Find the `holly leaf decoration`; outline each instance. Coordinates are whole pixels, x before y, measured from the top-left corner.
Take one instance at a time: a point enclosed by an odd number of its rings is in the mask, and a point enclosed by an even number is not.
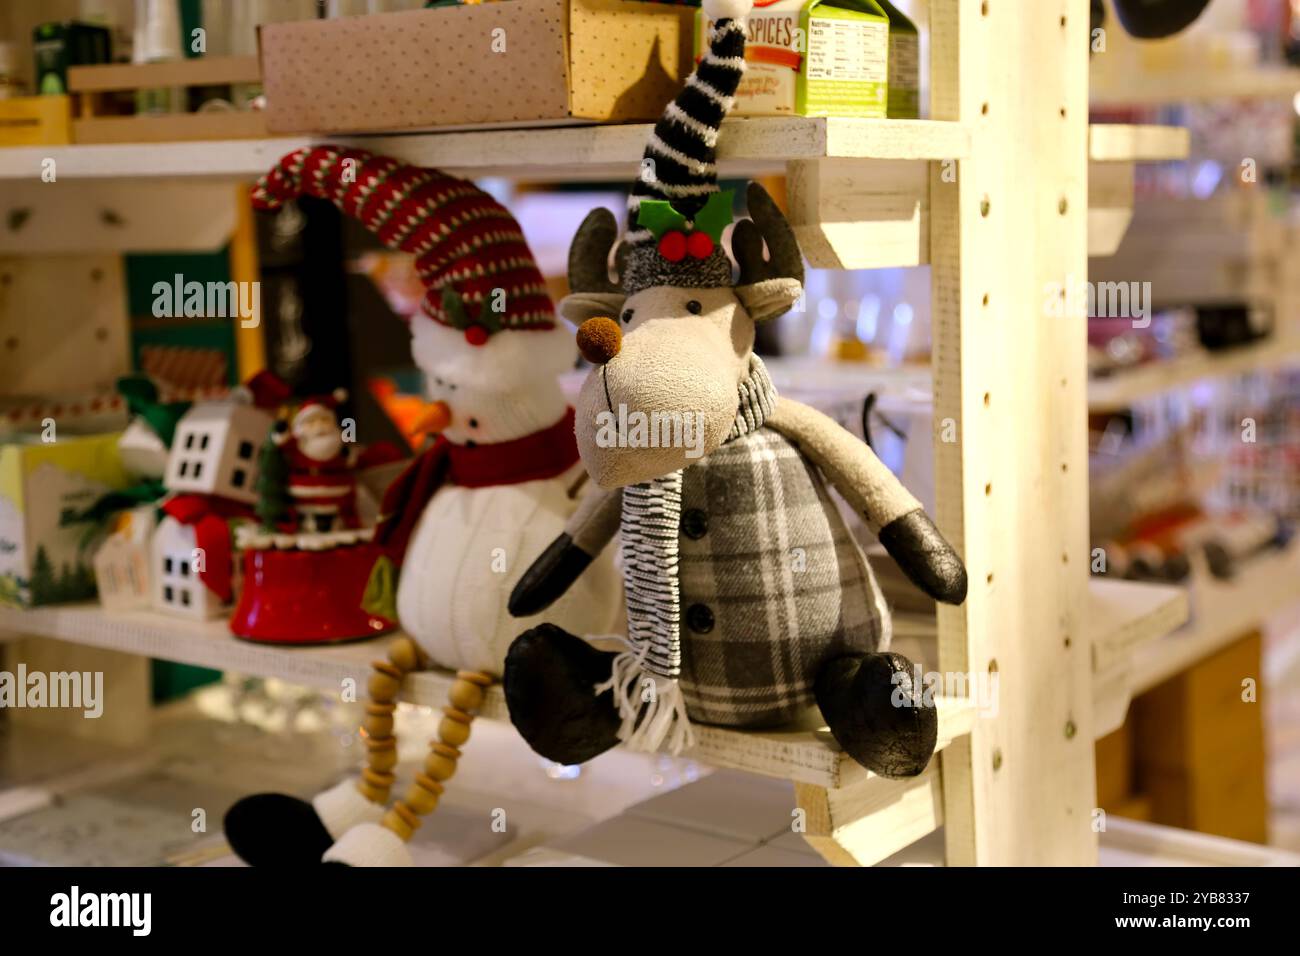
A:
[[[720,243],[723,231],[733,221],[733,191],[729,190],[711,194],[694,219],[695,230],[704,232],[716,243]]]
[[[637,223],[651,232],[657,240],[669,231],[683,231],[687,218],[674,209],[668,201],[643,199],[638,210]]]
[[[452,327],[461,330],[467,328],[470,324],[463,300],[457,292],[450,286],[444,286],[442,293],[442,306]]]

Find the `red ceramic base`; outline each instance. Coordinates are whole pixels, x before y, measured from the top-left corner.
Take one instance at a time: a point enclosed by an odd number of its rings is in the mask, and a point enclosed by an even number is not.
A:
[[[358,544],[321,551],[264,549],[243,552],[244,589],[229,625],[233,634],[251,641],[280,644],[316,644],[365,639],[395,629],[396,623],[361,608],[363,593],[380,549],[372,544]]]

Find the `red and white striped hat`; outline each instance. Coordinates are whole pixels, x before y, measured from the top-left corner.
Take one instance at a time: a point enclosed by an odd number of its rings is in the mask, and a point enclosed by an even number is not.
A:
[[[474,184],[434,169],[417,167],[359,149],[320,144],[290,152],[258,182],[252,194],[255,208],[274,209],[303,194],[332,201],[342,212],[357,219],[390,248],[415,255],[417,272],[427,289],[419,313],[432,323],[412,322],[417,362],[429,372],[429,362],[451,377],[481,379],[489,367],[504,375],[527,379],[571,368],[575,354],[571,333],[556,321],[553,304],[518,222],[504,206]]]

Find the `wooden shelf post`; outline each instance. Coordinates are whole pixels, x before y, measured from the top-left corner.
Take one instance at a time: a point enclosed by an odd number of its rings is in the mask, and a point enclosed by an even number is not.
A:
[[[1091,652],[1085,618],[1088,569],[1085,316],[1077,295],[1062,296],[1087,278],[1088,140],[1088,4],[1083,0],[931,0],[932,118],[971,124],[972,154],[953,171],[933,163],[930,197],[937,517],[941,529],[963,554],[971,577],[965,605],[939,608],[939,668],[943,673],[998,674],[997,709],[941,754],[948,864],[1096,864]]]

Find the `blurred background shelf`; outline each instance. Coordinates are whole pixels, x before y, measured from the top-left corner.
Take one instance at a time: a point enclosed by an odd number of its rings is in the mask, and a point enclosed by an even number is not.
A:
[[[1202,381],[1262,371],[1300,362],[1300,337],[1275,337],[1231,349],[1214,352],[1204,350],[1174,359],[1153,361],[1129,369],[1090,379],[1088,390],[1089,410],[1095,412],[1119,411],[1141,400]]]
[[[1196,576],[1193,587],[1193,617],[1187,626],[1136,649],[1134,661],[1133,686],[1135,694],[1143,693],[1257,630],[1274,614],[1300,601],[1300,545],[1293,543],[1288,550],[1276,555],[1260,557],[1243,567],[1239,576],[1229,581],[1221,581],[1206,574]]]
[[[1093,108],[1199,102],[1242,99],[1289,98],[1300,92],[1300,69],[1274,67],[1270,68],[1252,68],[1180,70],[1176,72],[1136,72],[1120,74],[1094,69],[1089,96]]]

